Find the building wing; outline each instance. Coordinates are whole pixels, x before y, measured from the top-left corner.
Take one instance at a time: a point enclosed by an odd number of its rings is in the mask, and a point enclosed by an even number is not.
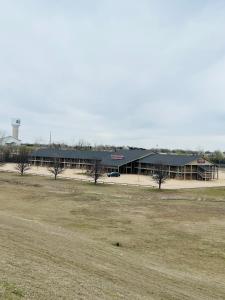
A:
[[[190,155],[162,154],[153,154],[155,155],[148,156],[144,158],[139,160],[140,163],[155,165],[160,164],[170,166],[184,166],[188,164],[190,164],[195,161],[198,161],[203,160],[202,157],[203,156],[195,155]],[[211,164],[205,160],[204,159],[205,162]]]
[[[57,157],[63,159],[71,159],[91,161],[96,160],[100,160],[102,165],[106,167],[114,167],[116,168],[127,164],[131,162],[136,161],[145,157],[152,154],[152,152],[148,150],[128,150],[108,151],[104,151],[70,150],[64,150],[48,148],[40,149],[32,153],[31,157],[40,158],[52,158]]]

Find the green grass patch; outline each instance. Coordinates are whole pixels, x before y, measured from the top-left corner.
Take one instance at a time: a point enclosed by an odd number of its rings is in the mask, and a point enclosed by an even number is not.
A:
[[[16,300],[24,298],[24,294],[23,291],[14,284],[6,282],[0,282],[0,299],[9,300]]]

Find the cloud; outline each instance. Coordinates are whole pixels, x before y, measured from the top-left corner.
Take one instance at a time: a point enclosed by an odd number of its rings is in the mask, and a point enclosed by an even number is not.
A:
[[[133,0],[61,1],[9,0],[1,3],[0,20],[0,129],[7,130],[11,117],[20,117],[23,124],[21,128],[22,140],[31,142],[40,136],[47,142],[51,130],[55,140],[70,143],[81,138],[97,143],[127,144],[148,147],[158,144],[165,147],[178,147],[216,149],[225,147],[225,141],[220,137],[224,134],[225,96],[224,74],[225,54],[224,30],[225,26],[225,4],[223,0],[209,1],[179,0],[165,1]]]

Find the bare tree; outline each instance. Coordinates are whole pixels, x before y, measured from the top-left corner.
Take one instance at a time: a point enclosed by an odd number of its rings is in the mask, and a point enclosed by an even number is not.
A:
[[[96,160],[98,159],[94,160],[93,164],[90,169],[88,169],[86,173],[89,177],[93,178],[95,184],[97,184],[98,179],[103,176],[104,170],[103,171],[103,166],[101,164],[101,160]]]
[[[2,146],[2,141],[3,135],[2,137],[2,133],[0,130],[0,166],[2,166],[5,160],[4,157],[4,146]]]
[[[82,139],[80,139],[74,146],[75,149],[80,150],[91,150],[92,148],[91,144],[89,142]]]
[[[3,145],[4,144],[5,132],[1,130],[0,131],[0,145]]]
[[[5,159],[3,149],[0,149],[0,167],[4,165],[5,161]]]
[[[19,172],[21,176],[23,176],[25,172],[29,170],[30,169],[29,160],[29,152],[26,147],[20,147],[19,152],[17,156],[17,163],[16,168]]]
[[[64,168],[61,162],[60,163],[60,158],[58,157],[54,157],[53,165],[52,166],[48,168],[49,172],[53,174],[54,175],[54,179],[56,180],[58,175],[62,173],[64,170]]]
[[[17,162],[18,153],[18,149],[11,145],[0,145],[0,165],[11,162]]]
[[[3,131],[1,129],[0,131],[0,166],[2,166],[5,160],[4,157],[4,148],[3,144],[5,143],[3,143],[5,135]]]
[[[165,166],[161,164],[158,164],[152,175],[153,180],[158,184],[159,189],[161,189],[161,185],[168,179],[168,171],[165,170]]]
[[[1,153],[2,151],[2,156],[5,163],[10,162],[11,162],[12,159],[13,161],[13,150],[11,146],[7,145],[8,146],[2,146]]]

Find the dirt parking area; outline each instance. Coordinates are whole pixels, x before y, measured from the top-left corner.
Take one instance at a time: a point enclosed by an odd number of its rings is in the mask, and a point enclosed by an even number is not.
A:
[[[210,181],[188,180],[179,180],[171,179],[167,180],[165,184],[164,183],[162,187],[165,189],[171,189],[194,188],[217,187],[225,186],[225,170],[221,169],[219,172],[219,179]],[[141,175],[123,174],[122,173],[120,177],[112,177],[108,178],[105,174],[102,178],[101,176],[100,182],[112,184],[116,183],[121,184],[148,186],[153,188],[157,188],[157,184],[154,182],[150,176]],[[73,169],[66,169],[59,177],[63,178],[67,178],[79,180],[90,181],[90,180],[85,174],[85,170]],[[51,175],[46,167],[36,167],[32,166],[30,170],[26,174],[34,174],[44,176],[51,176]],[[0,168],[0,170],[12,172],[16,172],[16,164],[6,164]]]

